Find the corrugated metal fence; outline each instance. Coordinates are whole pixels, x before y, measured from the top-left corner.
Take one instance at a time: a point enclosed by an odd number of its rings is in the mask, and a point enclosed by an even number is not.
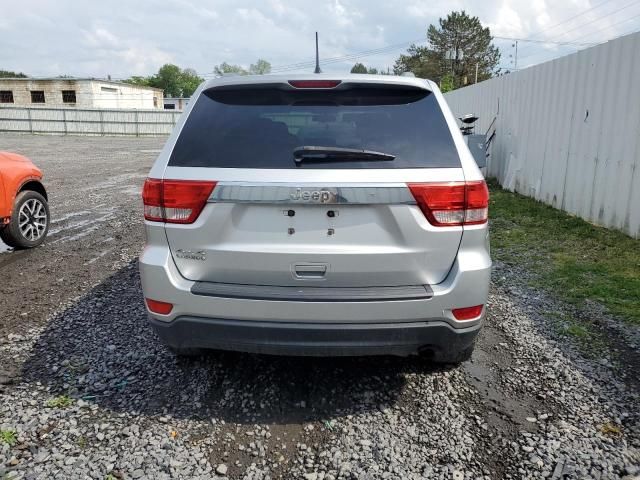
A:
[[[640,87],[640,33],[636,33],[562,58],[448,93],[445,97],[456,117],[472,112],[480,117],[477,132],[496,131],[489,152],[488,175],[497,178],[504,187],[532,197],[603,226],[619,229],[636,238],[640,238]]]
[[[161,136],[170,134],[181,112],[159,110],[105,109],[88,109],[37,107],[10,107],[2,106],[0,110],[0,132],[16,132],[50,134],[101,135]]]

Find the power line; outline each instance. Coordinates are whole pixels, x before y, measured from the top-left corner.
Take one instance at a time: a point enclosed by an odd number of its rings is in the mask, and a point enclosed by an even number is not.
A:
[[[329,64],[338,63],[349,60],[354,60],[363,57],[377,55],[387,53],[412,44],[424,41],[424,37],[423,38],[415,39],[370,50],[366,50],[349,54],[321,59],[321,64]],[[277,73],[313,67],[315,65],[315,61],[305,61],[296,63],[274,67],[271,69],[271,73]],[[215,75],[214,71],[209,73],[202,76],[208,76]]]
[[[585,23],[578,25],[571,29],[561,32],[560,34],[554,35],[546,41],[550,42],[578,29],[580,29],[609,17],[634,5],[640,3],[640,0],[635,0],[629,3],[618,9],[608,13],[607,14],[591,20]],[[520,53],[524,54],[531,50],[525,49]],[[523,55],[521,58],[527,57],[529,55]]]
[[[555,28],[561,25],[565,24],[598,8],[610,2],[612,0],[604,0],[604,1],[594,6],[575,15],[569,18],[551,26],[545,28],[537,31],[529,35],[534,36],[539,35],[539,34]]]
[[[494,39],[514,41],[535,43],[546,44],[563,45],[586,46],[592,46],[597,43],[578,43],[571,41],[564,42],[560,42],[548,40],[544,40],[525,38],[505,37],[497,36],[493,36]]]
[[[361,51],[360,52],[322,59],[322,64],[331,64],[343,62],[349,60],[355,60],[364,57],[378,55],[390,52],[402,47],[424,41],[424,38],[421,38],[390,45],[376,49]],[[315,61],[310,60],[287,65],[278,66],[271,69],[271,73],[283,73],[289,71],[310,68],[315,65]],[[561,45],[592,46],[594,43],[557,42],[533,39],[522,38],[502,37],[495,36],[494,38],[505,40],[517,40],[525,42],[544,43],[549,43]],[[203,76],[214,76],[216,72],[210,72],[206,74],[200,74]]]
[[[630,3],[618,9],[603,16],[599,17],[581,25],[575,27],[569,30],[564,31],[557,37],[561,37],[565,35],[578,29],[584,28],[585,26],[590,25],[603,19],[615,14],[639,3],[640,3],[640,0],[635,0]]]
[[[597,30],[578,37],[576,38],[579,39],[587,37],[588,37],[594,34],[594,33],[598,33],[619,25],[635,19],[640,18],[640,14],[639,14],[632,17],[626,18]]]
[[[635,19],[640,18],[640,14],[624,19],[597,30],[589,32],[581,36],[577,37],[577,39],[584,38],[619,25],[630,21]],[[542,54],[549,53],[548,51],[545,51],[526,55],[520,58],[528,58]],[[634,32],[632,31],[625,33],[613,38],[618,38],[625,35]],[[600,44],[610,40],[610,39],[598,43],[596,44]]]

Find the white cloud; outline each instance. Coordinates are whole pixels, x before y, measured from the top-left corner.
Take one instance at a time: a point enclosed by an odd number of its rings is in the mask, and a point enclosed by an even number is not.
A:
[[[120,42],[117,37],[104,28],[98,27],[94,30],[90,31],[83,31],[83,36],[88,47],[93,47],[102,49],[113,48],[120,48]]]
[[[616,26],[614,22],[640,14],[640,4],[619,13],[605,16],[619,7],[612,2],[561,27],[543,31],[596,5],[598,0],[571,0],[563,3],[546,0],[374,0],[137,0],[112,0],[108,2],[78,2],[74,0],[21,0],[4,9],[0,21],[3,47],[0,68],[20,71],[39,76],[64,74],[94,76],[110,74],[114,77],[153,73],[167,61],[205,73],[212,71],[214,65],[225,61],[247,66],[258,58],[268,59],[274,67],[314,60],[314,32],[319,30],[321,58],[335,57],[425,38],[428,25],[455,9],[475,15],[497,35],[508,37],[525,37],[535,34],[547,39],[559,34],[566,40],[609,26],[603,31],[590,37],[588,41],[604,40],[640,24],[638,19]],[[389,68],[402,51],[398,50],[358,59],[369,66]],[[324,71],[347,71],[356,60],[326,64]],[[511,41],[496,40],[496,44],[503,49],[505,59],[511,52]],[[545,51],[542,46],[521,44],[529,55]],[[568,25],[571,29],[593,19],[597,20],[587,27],[562,35]]]
[[[498,9],[495,20],[487,23],[494,35],[518,37],[524,36],[524,32],[523,23],[521,19],[521,13],[518,13],[512,6],[509,1],[505,0]]]

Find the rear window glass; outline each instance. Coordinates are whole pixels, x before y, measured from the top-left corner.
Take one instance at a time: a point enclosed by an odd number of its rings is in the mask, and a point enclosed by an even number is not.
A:
[[[371,88],[359,87],[340,90],[287,90],[277,86],[259,88],[213,89],[200,95],[184,126],[171,155],[169,165],[174,166],[232,168],[257,168],[348,169],[458,167],[460,163],[452,137],[441,110],[433,94],[425,90],[413,88]],[[318,160],[294,162],[294,150],[306,146],[370,150],[395,156],[393,161],[362,161],[357,158],[341,158],[337,161]]]

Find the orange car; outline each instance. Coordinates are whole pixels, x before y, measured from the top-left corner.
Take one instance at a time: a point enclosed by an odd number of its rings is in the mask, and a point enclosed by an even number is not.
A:
[[[50,216],[46,191],[41,181],[43,174],[29,159],[21,155],[0,151],[0,237],[8,246],[16,248],[30,248],[40,245],[44,240],[49,228]]]

